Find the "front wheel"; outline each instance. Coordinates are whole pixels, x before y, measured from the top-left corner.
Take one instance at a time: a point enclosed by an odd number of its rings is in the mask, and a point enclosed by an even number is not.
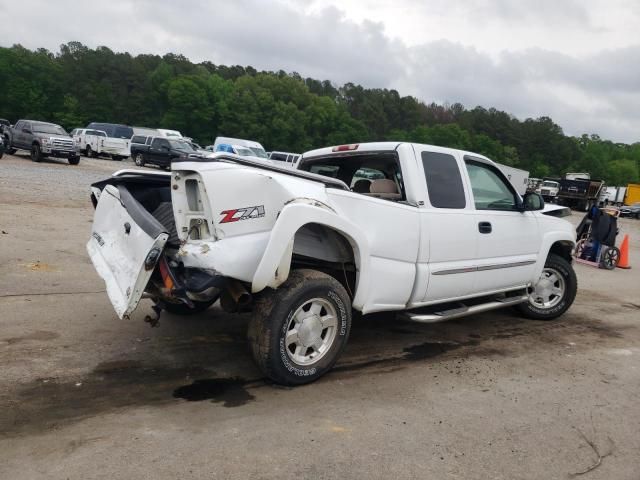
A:
[[[316,270],[293,270],[285,283],[276,290],[267,290],[260,295],[254,307],[254,315],[249,324],[249,341],[255,361],[266,376],[275,382],[286,385],[299,385],[312,382],[331,369],[339,357],[347,341],[351,325],[352,315],[349,296],[344,288],[335,278]]]
[[[80,160],[80,157],[78,156],[68,157],[68,163],[71,165],[78,165]]]
[[[134,162],[136,166],[143,167],[145,164],[143,156],[141,153],[137,153],[134,157]]]
[[[32,161],[36,162],[40,162],[43,158],[41,150],[39,145],[37,144],[33,144],[30,153],[30,157]]]
[[[549,254],[541,275],[536,283],[529,288],[529,298],[527,302],[521,304],[516,307],[522,315],[528,318],[539,320],[553,320],[567,311],[574,301],[577,290],[577,278],[571,264],[564,258],[554,254]]]

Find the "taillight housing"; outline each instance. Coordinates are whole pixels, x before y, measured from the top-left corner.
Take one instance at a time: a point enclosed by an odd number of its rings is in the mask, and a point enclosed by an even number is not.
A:
[[[358,149],[359,145],[360,144],[347,144],[349,145],[344,145],[336,146],[332,148],[332,152],[336,152],[353,151]]]

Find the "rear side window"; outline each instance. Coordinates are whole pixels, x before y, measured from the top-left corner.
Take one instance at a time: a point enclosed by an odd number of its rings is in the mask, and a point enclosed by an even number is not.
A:
[[[428,193],[430,201],[433,207],[459,209],[465,208],[466,202],[462,180],[459,168],[456,160],[452,155],[440,153],[423,151],[421,155],[425,173]]]

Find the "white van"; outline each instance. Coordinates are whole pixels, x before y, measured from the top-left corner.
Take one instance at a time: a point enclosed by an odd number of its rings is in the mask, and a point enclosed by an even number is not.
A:
[[[248,140],[225,137],[216,137],[213,147],[213,151],[217,152],[219,145],[238,146],[246,147],[253,151],[255,156],[259,158],[265,159],[269,158],[263,146],[259,142]]]

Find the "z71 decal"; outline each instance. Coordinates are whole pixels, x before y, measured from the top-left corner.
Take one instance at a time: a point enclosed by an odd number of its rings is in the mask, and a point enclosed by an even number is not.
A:
[[[255,206],[223,211],[219,214],[224,216],[220,222],[221,223],[227,223],[234,222],[242,220],[246,220],[260,218],[265,216],[265,210],[264,205],[258,205],[260,206]]]

